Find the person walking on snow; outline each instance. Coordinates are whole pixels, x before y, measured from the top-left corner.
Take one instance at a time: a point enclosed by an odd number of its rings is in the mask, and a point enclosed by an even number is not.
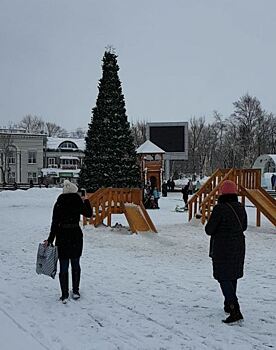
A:
[[[192,180],[190,179],[188,182],[188,194],[191,195],[193,194],[193,190],[194,188]]]
[[[79,224],[81,214],[87,217],[92,217],[92,211],[89,200],[85,197],[80,197],[77,186],[68,180],[64,180],[63,193],[58,198],[54,206],[50,233],[48,239],[43,242],[47,245],[52,244],[54,240],[56,245],[58,248],[58,252],[60,267],[59,280],[62,294],[60,300],[64,303],[66,303],[69,297],[69,284],[68,275],[69,261],[71,262],[72,282],[73,291],[72,296],[74,300],[80,298],[79,287],[81,271],[80,264],[80,258],[82,254],[83,244],[83,234]]]
[[[183,187],[181,191],[183,196],[184,206],[184,210],[187,210],[188,208],[188,192],[189,192],[188,188],[188,184],[187,184],[184,186]]]
[[[162,188],[162,195],[163,197],[167,197],[167,192],[168,190],[166,181],[163,181]]]
[[[206,234],[211,236],[210,241],[210,248],[209,255],[212,259],[213,267],[213,277],[219,282],[224,298],[224,311],[230,314],[223,322],[229,324],[243,319],[236,292],[237,288],[237,280],[243,276],[245,252],[245,239],[244,232],[247,228],[247,215],[244,206],[238,202],[238,191],[235,183],[229,180],[225,180],[220,187],[219,192],[218,204],[214,207],[211,215],[205,227]]]
[[[276,191],[275,183],[276,185],[276,176],[274,173],[271,177],[271,186],[273,191],[275,189]]]
[[[159,209],[158,201],[160,197],[159,192],[157,188],[158,187],[154,187],[152,192],[153,198],[154,196],[155,209]]]

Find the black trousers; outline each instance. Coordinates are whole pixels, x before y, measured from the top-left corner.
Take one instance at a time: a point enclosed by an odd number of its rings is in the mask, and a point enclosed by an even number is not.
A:
[[[59,260],[60,264],[60,273],[66,273],[68,272],[69,264],[69,260],[71,261],[71,264],[72,270],[77,271],[81,270],[80,269],[80,258],[74,258],[72,259],[65,259]]]
[[[225,304],[230,304],[239,302],[236,294],[237,286],[237,280],[226,280],[222,281],[219,281],[221,289],[225,299]]]

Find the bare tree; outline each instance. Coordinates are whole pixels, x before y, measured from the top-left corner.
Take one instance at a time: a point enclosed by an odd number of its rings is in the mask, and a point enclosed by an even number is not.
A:
[[[146,141],[146,123],[148,123],[144,120],[140,121],[138,121],[136,122],[131,124],[131,130],[134,140],[135,146],[138,147]]]
[[[259,147],[256,151],[256,137],[259,133],[260,125],[262,124],[264,116],[264,111],[262,110],[260,101],[255,97],[253,97],[248,94],[246,94],[237,101],[233,103],[235,108],[232,117],[237,124],[238,128],[238,139],[241,147],[243,151],[243,166],[248,167],[252,166],[255,159],[260,150]]]
[[[62,128],[58,125],[52,122],[46,122],[45,125],[45,131],[47,135],[47,136],[51,137],[53,136],[57,136],[62,132]]]
[[[79,127],[77,129],[70,133],[70,136],[74,138],[85,138],[86,134],[86,132],[83,128]]]
[[[268,146],[268,151],[267,149],[266,153],[276,154],[276,116],[271,113],[267,115],[268,122],[267,135],[266,139],[268,143],[267,148]]]
[[[39,133],[44,132],[45,123],[44,122],[41,118],[37,116],[32,116],[31,114],[27,114],[19,123],[18,126],[23,129],[28,133]]]
[[[63,129],[61,129],[61,130],[58,134],[57,136],[63,138],[69,138],[70,136],[70,135],[67,130]]]
[[[189,162],[190,164],[189,168],[191,173],[195,174],[200,167],[199,164],[199,157],[201,157],[200,153],[203,140],[202,139],[202,135],[205,125],[205,118],[200,116],[197,120],[196,117],[194,117],[190,119],[189,140],[189,156],[190,160]]]

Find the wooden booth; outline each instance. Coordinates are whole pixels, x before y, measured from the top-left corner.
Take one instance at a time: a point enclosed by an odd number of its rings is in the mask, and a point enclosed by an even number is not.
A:
[[[149,140],[145,141],[136,151],[139,157],[140,161],[141,171],[141,175],[143,179],[144,185],[146,185],[150,182],[151,186],[153,187],[157,186],[159,192],[161,190],[162,183],[163,181],[164,161],[163,157],[166,152],[160,148]]]

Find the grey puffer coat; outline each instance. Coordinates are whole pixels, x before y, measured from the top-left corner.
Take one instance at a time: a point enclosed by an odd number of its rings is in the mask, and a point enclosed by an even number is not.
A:
[[[238,202],[238,195],[228,194],[219,197],[218,203],[214,208],[209,220],[205,227],[206,234],[211,236],[210,243],[210,248],[209,255],[212,259],[213,265],[213,277],[219,281],[240,279],[243,275],[244,269],[245,247],[245,237],[243,232],[247,229],[247,215],[244,206]]]

